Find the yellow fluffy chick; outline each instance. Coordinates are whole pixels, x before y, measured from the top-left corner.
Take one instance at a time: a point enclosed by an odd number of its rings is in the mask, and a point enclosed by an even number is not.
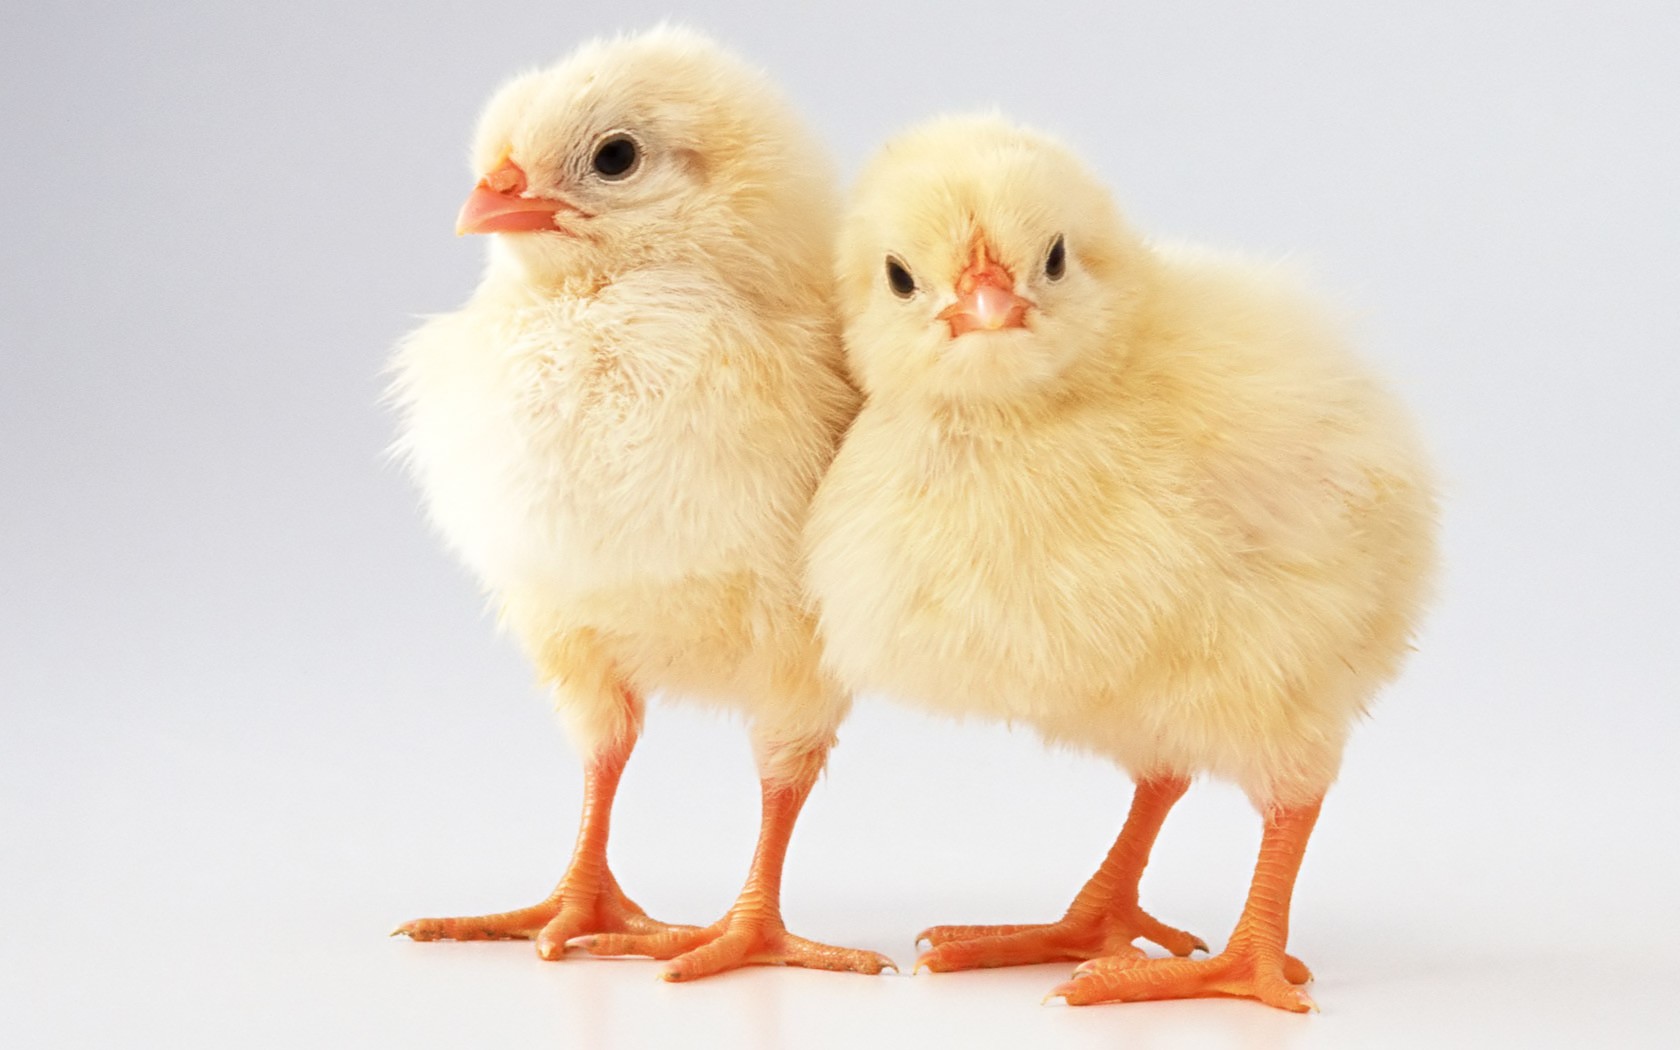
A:
[[[480,180],[459,216],[459,232],[492,234],[486,275],[464,308],[429,321],[402,344],[394,360],[403,452],[443,538],[477,575],[548,686],[587,767],[583,822],[569,869],[547,900],[506,914],[411,921],[398,929],[417,940],[534,937],[543,958],[558,958],[569,944],[600,954],[641,954],[670,959],[666,979],[688,979],[754,961],[876,972],[890,961],[873,953],[830,948],[788,935],[780,921],[779,888],[785,845],[850,701],[820,670],[814,623],[799,586],[800,535],[812,493],[857,405],[844,369],[829,295],[836,203],[827,159],[768,80],[695,33],[665,29],[589,44],[553,67],[517,78],[495,94],[482,117],[471,156]],[[653,689],[740,712],[749,722],[763,786],[763,827],[745,890],[724,919],[705,929],[657,924],[623,894],[605,861],[611,800]]]
[[[1249,996],[1289,1010],[1308,1010],[1305,967],[1285,954],[1289,897],[1302,853],[1352,724],[1400,665],[1429,586],[1435,533],[1431,480],[1405,416],[1349,352],[1322,312],[1272,269],[1205,252],[1152,246],[1130,231],[1091,171],[1057,142],[992,117],[935,120],[892,141],[864,172],[840,235],[838,277],[848,356],[867,401],[818,492],[807,531],[810,587],[819,604],[828,665],[845,683],[947,712],[1028,723],[1049,740],[1110,756],[1138,781],[1130,815],[1114,849],[1059,923],[1033,926],[933,927],[922,963],[936,970],[1058,960],[1090,959],[1058,993],[1071,1003],[1213,995]],[[1165,814],[1198,772],[1235,780],[1264,814],[1264,838],[1247,907],[1224,953],[1209,959],[1146,959],[1130,942],[1141,935],[1185,957],[1202,944],[1139,910],[1137,883]]]

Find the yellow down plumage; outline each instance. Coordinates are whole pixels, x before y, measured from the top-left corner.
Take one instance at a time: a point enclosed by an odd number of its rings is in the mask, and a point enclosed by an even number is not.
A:
[[[817,946],[787,935],[779,919],[779,880],[787,839],[851,700],[819,667],[819,647],[800,581],[800,537],[810,497],[859,399],[844,375],[829,275],[836,208],[827,158],[768,79],[693,32],[661,30],[587,45],[559,65],[514,79],[487,106],[472,149],[478,183],[461,215],[462,230],[494,234],[484,280],[462,309],[428,322],[398,349],[395,366],[402,449],[442,537],[476,574],[538,670],[585,761],[585,805],[577,849],[562,883],[541,904],[498,915],[416,920],[398,929],[418,939],[532,936],[544,958],[558,958],[582,936],[593,953],[671,957],[664,977],[684,980],[756,960],[879,972],[884,957]],[[738,711],[747,718],[764,791],[764,830],[740,904],[711,928],[670,927],[647,918],[621,891],[606,865],[607,813],[642,720],[645,698],[654,691]]]
[[[602,680],[622,677],[641,694],[656,689],[741,710],[767,744],[827,741],[844,711],[845,697],[817,681],[811,625],[798,597],[798,538],[808,500],[856,403],[843,374],[826,284],[834,210],[829,169],[823,154],[765,79],[692,33],[665,30],[586,47],[562,65],[513,80],[489,104],[476,137],[475,162],[486,171],[509,143],[539,183],[545,166],[567,179],[574,149],[604,130],[630,125],[649,141],[646,169],[634,184],[568,186],[569,195],[592,213],[584,238],[545,233],[497,235],[483,282],[463,309],[430,321],[403,344],[396,361],[402,451],[420,482],[432,520],[493,596],[504,620],[537,663],[585,756],[625,731],[625,707]]]
[[[1432,479],[1405,416],[1348,348],[1334,324],[1277,269],[1203,251],[1150,245],[1130,231],[1091,172],[1058,143],[990,117],[939,121],[893,140],[864,172],[842,228],[838,278],[849,358],[868,399],[818,493],[808,531],[810,586],[819,604],[828,666],[849,685],[947,712],[1026,722],[1049,739],[1107,755],[1136,775],[1211,773],[1237,782],[1262,807],[1316,799],[1333,780],[1350,725],[1399,666],[1426,595],[1434,558]],[[1026,328],[952,336],[936,317],[979,235],[1035,305]],[[910,269],[918,288],[908,301],[895,294],[882,270],[889,254]],[[1044,263],[1056,237],[1065,238],[1066,273],[1052,281]]]
[[[1243,995],[1292,1012],[1310,1009],[1307,966],[1285,953],[1292,883],[1352,723],[1398,669],[1427,593],[1434,557],[1433,486],[1405,417],[1347,348],[1335,325],[1278,270],[1198,250],[1155,247],[1131,232],[1092,173],[1058,143],[991,117],[938,120],[890,142],[863,174],[842,227],[837,270],[847,352],[867,400],[816,495],[807,531],[809,587],[819,606],[827,667],[847,685],[951,713],[1028,723],[1047,739],[1109,756],[1137,779],[1131,810],[1114,848],[1059,922],[1026,926],[932,926],[920,965],[936,971],[1082,958],[1074,979],[1051,992],[1071,1003]],[[1211,959],[1146,960],[1130,942],[1144,937],[1184,957],[1204,944],[1141,910],[1137,888],[1156,834],[1195,774],[1235,780],[1263,812],[1266,826],[1248,902],[1225,950]]]

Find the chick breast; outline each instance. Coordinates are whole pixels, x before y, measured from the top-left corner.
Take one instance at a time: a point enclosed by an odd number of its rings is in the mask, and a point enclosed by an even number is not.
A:
[[[842,697],[808,683],[797,696],[777,696],[777,676],[813,679],[816,648],[798,582],[799,533],[811,494],[856,399],[834,367],[833,335],[822,313],[780,318],[691,273],[641,270],[590,297],[530,298],[489,285],[462,311],[432,321],[398,352],[399,394],[406,408],[403,444],[439,530],[497,598],[510,625],[534,652],[566,630],[586,627],[611,641],[612,657],[637,689],[675,689],[780,719],[798,718],[801,702],[824,708],[817,721],[837,721]]]

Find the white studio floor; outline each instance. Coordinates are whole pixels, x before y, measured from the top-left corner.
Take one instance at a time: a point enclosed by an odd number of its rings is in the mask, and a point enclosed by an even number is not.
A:
[[[1673,838],[1649,835],[1663,784],[1638,794],[1608,769],[1592,777],[1591,799],[1617,800],[1600,813],[1561,779],[1548,791],[1498,790],[1469,762],[1453,773],[1451,745],[1432,759],[1449,773],[1409,784],[1404,765],[1430,720],[1399,697],[1356,744],[1344,782],[1328,803],[1300,882],[1291,947],[1317,971],[1318,1016],[1289,1016],[1244,1002],[1207,1001],[1075,1008],[1039,1002],[1072,965],[952,974],[860,976],[759,968],[681,986],[660,982],[653,961],[573,959],[544,964],[527,943],[417,944],[384,936],[394,922],[417,915],[489,910],[532,902],[557,874],[572,830],[576,767],[538,705],[491,704],[442,726],[391,725],[383,746],[308,743],[285,731],[233,740],[208,730],[119,719],[94,731],[51,720],[28,727],[38,750],[5,768],[8,883],[0,948],[0,1039],[11,1046],[529,1046],[746,1048],[892,1046],[1426,1047],[1673,1046],[1677,918],[1660,880],[1673,866]],[[1046,753],[1024,734],[947,725],[865,702],[796,834],[787,880],[787,918],[797,933],[885,952],[909,968],[914,931],[936,921],[1031,921],[1056,915],[1104,851],[1127,798],[1121,777],[1095,760]],[[733,726],[668,704],[657,709],[621,792],[613,858],[626,888],[657,916],[703,923],[728,905],[751,845],[755,801],[745,748]],[[1244,801],[1229,787],[1199,783],[1170,819],[1144,886],[1146,907],[1220,945],[1238,911],[1259,829]]]

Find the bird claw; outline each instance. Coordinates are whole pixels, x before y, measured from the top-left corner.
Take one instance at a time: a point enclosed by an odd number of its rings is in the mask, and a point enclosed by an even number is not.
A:
[[[646,935],[693,929],[659,922],[649,917],[613,884],[603,886],[575,883],[563,893],[559,889],[537,905],[502,913],[467,917],[414,919],[398,926],[391,935],[405,935],[416,941],[456,940],[535,940],[538,956],[550,961],[559,959],[573,941],[601,934],[627,934]]]
[[[808,968],[876,974],[888,969],[899,972],[897,964],[887,956],[864,950],[835,947],[792,935],[778,921],[754,915],[737,917],[734,913],[706,928],[685,927],[647,935],[627,934],[586,935],[566,942],[594,955],[651,957],[670,961],[657,975],[667,982],[681,982],[746,965],[787,965]]]
[[[1069,1005],[1207,997],[1233,997],[1254,999],[1266,1005],[1293,1012],[1317,1012],[1317,1006],[1310,996],[1290,982],[1290,968],[1279,958],[1264,960],[1247,951],[1227,949],[1226,953],[1206,959],[1190,960],[1180,958],[1158,959],[1125,956],[1092,960],[1076,968],[1071,979],[1052,989],[1047,998],[1061,996]]]
[[[1100,917],[1072,913],[1053,923],[980,926],[941,926],[922,931],[932,946],[918,957],[917,966],[935,972],[1117,957],[1131,953],[1143,959],[1143,952],[1132,944],[1133,938],[1146,938],[1183,957],[1198,949],[1206,951],[1205,941],[1164,925],[1134,906],[1110,911]]]

